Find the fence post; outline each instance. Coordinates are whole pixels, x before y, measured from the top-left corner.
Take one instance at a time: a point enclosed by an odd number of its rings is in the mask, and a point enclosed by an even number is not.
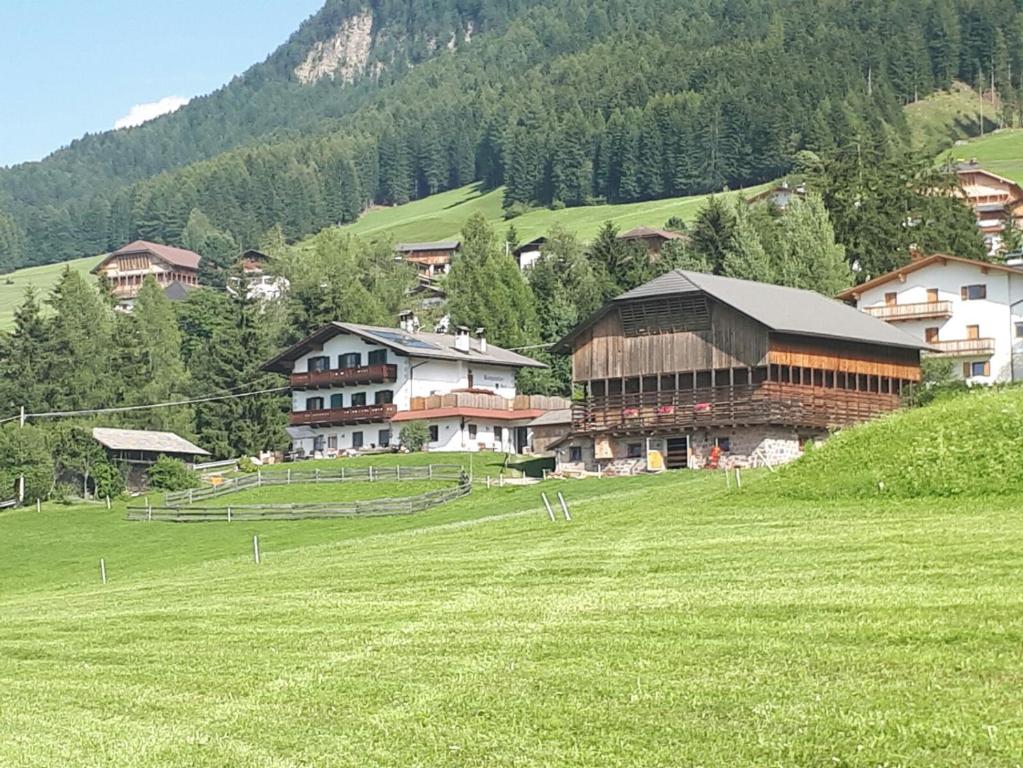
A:
[[[230,523],[232,520],[232,510],[231,506],[227,506],[227,521]]]
[[[428,476],[431,480],[433,477],[433,465],[429,463],[428,468]]]
[[[572,519],[566,500],[561,492],[559,491],[557,495],[566,521],[571,523]]]
[[[343,465],[342,465],[340,469],[340,476],[342,481],[346,480],[345,479],[345,469]]]
[[[291,483],[291,470],[289,467],[287,470],[287,484],[290,485]],[[343,473],[343,468],[342,471]]]
[[[258,535],[253,535],[253,549],[254,561],[256,565],[260,565],[261,561],[260,549],[259,546]]]
[[[727,468],[724,471],[726,482],[726,489],[729,490],[731,489],[731,483],[730,474]]]
[[[735,471],[736,488],[741,490],[741,475],[740,468],[736,466]]]
[[[548,499],[545,493],[541,493],[542,499],[551,522],[556,522],[556,518],[552,508]]]
[[[36,508],[37,512],[41,512],[41,500],[37,497],[36,504]]]
[[[319,470],[317,467],[314,471],[314,482],[317,483],[319,482]]]
[[[400,465],[396,465],[396,479],[399,480],[401,479],[400,473],[400,469],[401,469]]]
[[[261,487],[261,470],[257,470],[257,487]]]
[[[188,498],[189,504],[190,506],[193,502],[193,489],[189,489],[188,494]]]
[[[486,477],[486,484],[488,491],[491,487],[491,478],[488,474]]]
[[[147,521],[152,521],[152,506],[149,498],[147,495],[146,499],[147,511]]]
[[[105,559],[101,557],[100,562],[100,572],[102,584],[107,585],[107,576],[105,564]]]
[[[499,487],[504,487],[504,475],[502,470],[499,476]]]
[[[369,481],[373,482],[374,479],[373,468],[371,464],[368,469],[368,473]]]

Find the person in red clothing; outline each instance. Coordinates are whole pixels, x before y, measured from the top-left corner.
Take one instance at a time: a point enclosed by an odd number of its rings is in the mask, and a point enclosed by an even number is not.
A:
[[[714,469],[718,468],[721,452],[722,452],[719,446],[716,443],[712,448],[709,455],[708,467]]]

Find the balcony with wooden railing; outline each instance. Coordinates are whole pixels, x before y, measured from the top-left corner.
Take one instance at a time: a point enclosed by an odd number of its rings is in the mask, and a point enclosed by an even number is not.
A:
[[[349,368],[324,370],[299,373],[293,373],[290,378],[290,384],[293,389],[311,389],[396,382],[397,378],[397,366],[392,364],[376,364]]]
[[[573,429],[577,431],[685,430],[753,425],[772,425],[817,428],[834,428],[862,422],[897,409],[901,402],[898,394],[837,389],[772,382],[759,384],[591,397],[573,404]]]
[[[358,406],[343,408],[297,411],[291,413],[290,422],[291,426],[338,426],[389,421],[397,412],[397,406],[393,404]]]
[[[948,301],[937,301],[935,302],[924,302],[873,306],[864,308],[865,312],[875,317],[889,322],[911,320],[939,318],[946,318],[952,316],[952,303]]]
[[[944,357],[965,357],[988,356],[993,355],[995,351],[995,340],[991,338],[976,338],[972,339],[940,340],[927,342],[935,350],[928,353],[933,356]]]

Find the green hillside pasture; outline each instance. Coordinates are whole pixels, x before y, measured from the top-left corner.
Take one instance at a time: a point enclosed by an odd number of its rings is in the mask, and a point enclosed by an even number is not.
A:
[[[513,223],[522,242],[547,233],[556,222],[588,242],[595,236],[605,221],[612,220],[622,231],[641,225],[660,227],[674,215],[690,222],[706,202],[707,195],[682,197],[627,204],[585,206],[553,210],[545,208],[532,210],[509,221],[504,220],[502,205],[503,188],[483,193],[477,185],[471,185],[391,208],[376,208],[364,214],[356,223],[342,227],[344,231],[372,240],[415,241],[433,241],[458,237],[464,224],[473,213],[481,212],[499,232],[503,232]],[[763,185],[743,191],[722,193],[730,197],[739,194],[750,196],[767,187]]]
[[[81,548],[61,509],[0,518],[0,550],[26,550],[39,564],[35,585],[0,579],[0,764],[24,767],[66,765],[155,767],[418,766],[1009,766],[1023,753],[1023,594],[1017,586],[1023,531],[1016,499],[867,504],[766,503],[752,495],[713,496],[717,473],[682,473],[652,478],[593,481],[605,494],[574,504],[574,522],[553,524],[514,491],[474,499],[460,511],[477,522],[369,521],[285,524],[265,528],[266,560],[257,568],[246,551],[248,531],[221,526],[133,525],[94,519],[123,545],[108,585],[57,585],[46,569]],[[235,548],[209,546],[204,559],[190,551],[226,533],[237,537]],[[180,563],[162,557],[168,548],[190,552]],[[147,550],[163,560],[162,571],[143,563]],[[279,538],[285,530],[300,531],[286,547]]]
[[[219,507],[243,505],[322,503],[357,501],[373,499],[395,499],[416,496],[427,492],[456,487],[457,483],[425,480],[412,480],[397,482],[326,482],[268,486],[244,490],[196,502],[193,507]]]
[[[487,451],[473,452],[434,452],[370,454],[347,458],[308,460],[262,466],[261,472],[286,472],[307,473],[319,470],[324,473],[339,474],[342,468],[364,469],[371,466],[386,468],[398,466],[410,466],[421,467],[431,465],[463,468],[467,472],[471,471],[474,478],[499,477],[502,473],[506,476],[516,476],[523,474],[534,477],[541,477],[543,468],[554,469],[553,459],[536,458],[528,456]]]
[[[60,263],[22,269],[0,277],[0,329],[9,329],[13,324],[13,315],[15,310],[23,301],[26,286],[32,285],[36,290],[40,301],[44,300],[66,266],[86,274],[100,261],[101,256],[93,256]]]
[[[900,412],[868,424],[843,430],[793,464],[780,470],[762,489],[796,497],[811,499],[829,498],[926,497],[943,496],[976,497],[992,494],[1023,494],[1023,472],[1019,470],[1018,458],[1023,455],[1023,389],[1014,388],[997,391],[975,391],[939,400],[923,408]]]
[[[949,147],[954,141],[977,135],[983,131],[991,131],[999,126],[997,107],[987,99],[982,103],[976,91],[963,83],[954,83],[950,90],[937,92],[905,107],[905,115],[911,130],[913,144],[917,149],[933,153]]]
[[[1023,129],[1003,129],[989,135],[971,140],[964,144],[954,147],[943,156],[958,161],[967,161],[975,159],[986,169],[1023,184]]]

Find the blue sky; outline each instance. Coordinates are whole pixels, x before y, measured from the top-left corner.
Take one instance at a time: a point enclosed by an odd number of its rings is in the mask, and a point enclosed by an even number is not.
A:
[[[135,106],[175,96],[187,98],[209,92],[268,55],[296,29],[303,20],[322,7],[322,0],[43,0],[0,0],[0,166],[40,158],[83,134],[110,129]]]

